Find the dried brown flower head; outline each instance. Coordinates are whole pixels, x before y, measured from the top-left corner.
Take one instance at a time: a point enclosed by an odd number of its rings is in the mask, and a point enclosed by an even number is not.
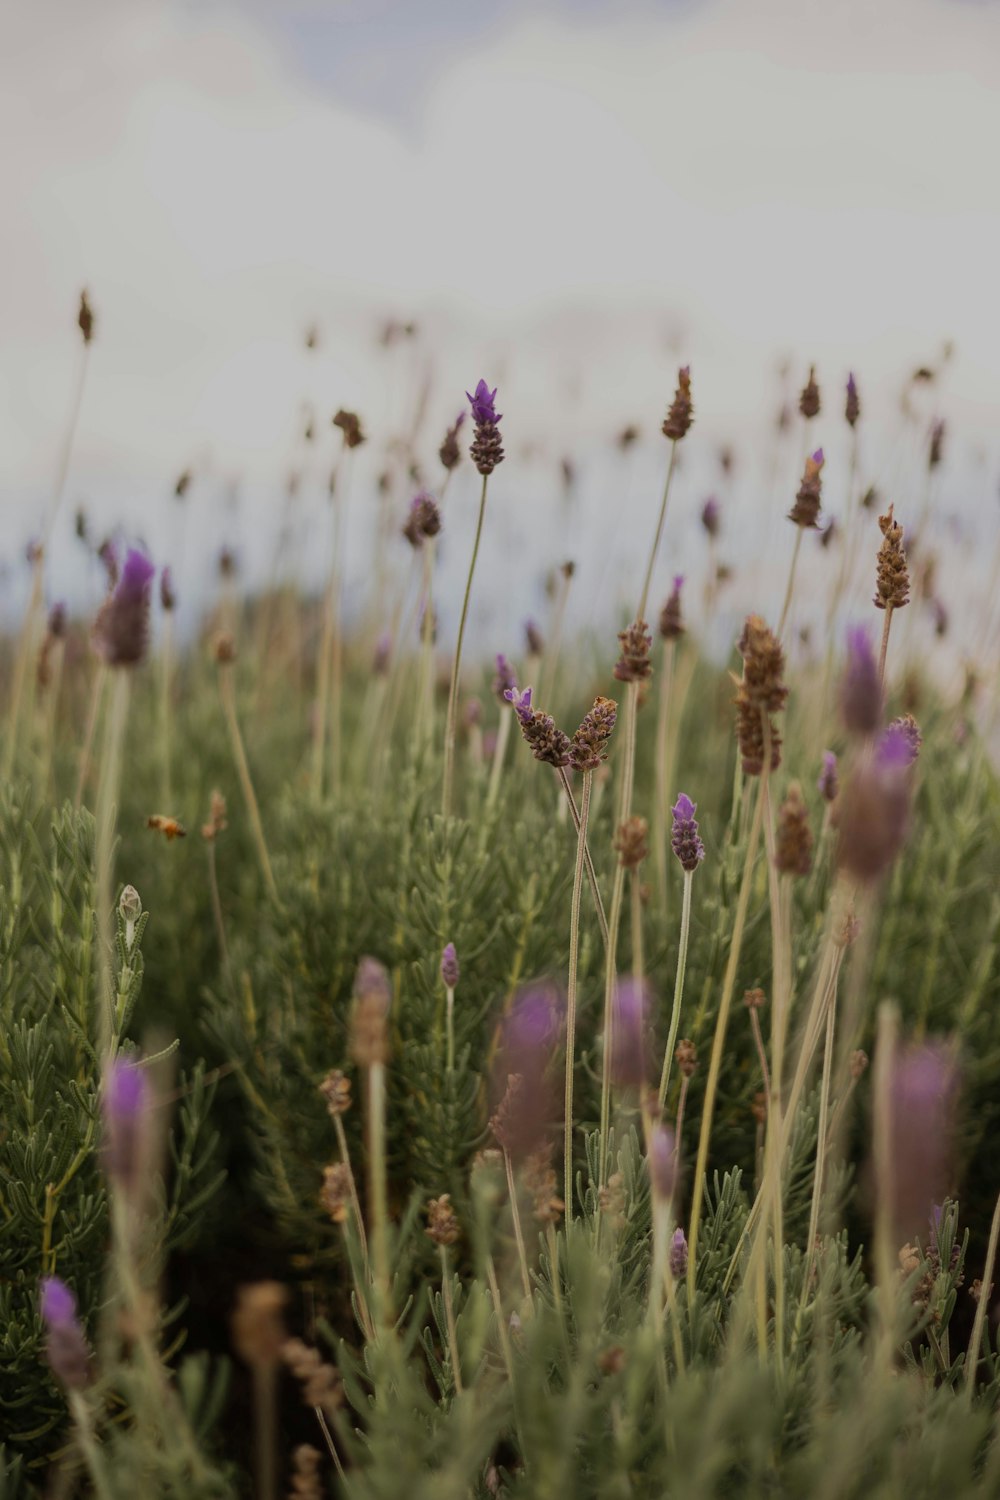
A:
[[[329,1072],[318,1087],[326,1102],[328,1111],[331,1117],[342,1116],[351,1106],[351,1080],[342,1070],[334,1069]]]
[[[279,1361],[285,1338],[283,1311],[287,1301],[287,1290],[280,1284],[272,1280],[242,1286],[238,1289],[236,1305],[231,1320],[232,1343],[239,1357],[252,1367],[265,1368],[275,1366]]]
[[[615,700],[599,695],[573,736],[569,754],[571,767],[580,772],[596,770],[601,763],[607,760],[607,747],[616,724],[617,706]]]
[[[81,291],[78,315],[78,325],[85,345],[89,345],[93,338],[95,321],[93,311],[89,302],[88,292],[86,288]]]
[[[900,608],[908,604],[910,583],[906,556],[903,546],[903,529],[894,518],[892,504],[886,514],[879,516],[879,525],[884,537],[877,558],[876,594],[873,601],[878,609]]]
[[[821,408],[820,393],[815,377],[815,366],[810,366],[808,379],[800,394],[799,403],[799,409],[801,414],[805,419],[810,420],[819,414]]]
[[[312,1409],[318,1408],[331,1417],[342,1402],[342,1389],[339,1375],[332,1365],[323,1361],[319,1351],[296,1338],[292,1338],[285,1341],[281,1351],[282,1360],[302,1386],[303,1402]]]
[[[529,1156],[524,1163],[524,1180],[533,1201],[533,1211],[536,1221],[544,1225],[557,1223],[565,1208],[562,1198],[558,1195],[556,1174],[551,1165],[548,1149],[543,1147]]]
[[[364,1068],[386,1063],[389,1051],[388,1016],[391,1000],[391,991],[388,973],[383,964],[367,955],[360,960],[354,986],[354,1005],[351,1027],[351,1050],[354,1061]]]
[[[694,1043],[688,1039],[683,1039],[678,1043],[675,1053],[675,1060],[682,1075],[686,1078],[692,1077],[697,1067],[697,1049]]]
[[[619,863],[624,869],[635,870],[648,855],[648,821],[641,816],[633,815],[620,824],[615,834],[613,846],[619,857]]]
[[[786,797],[779,809],[776,832],[775,865],[781,873],[801,877],[809,874],[812,866],[813,836],[809,825],[808,811],[798,782],[792,782],[789,787]]]
[[[766,994],[762,988],[757,987],[746,990],[744,994],[744,1003],[749,1010],[760,1010],[766,1003]]]
[[[460,1237],[460,1230],[457,1218],[452,1208],[450,1194],[445,1194],[437,1198],[429,1200],[427,1206],[428,1225],[425,1232],[437,1246],[446,1247],[455,1243]]]
[[[770,744],[770,771],[776,770],[780,763],[781,740],[770,714],[784,707],[788,690],[783,681],[784,655],[779,643],[761,616],[752,615],[747,618],[738,647],[744,660],[744,671],[735,700],[737,711],[737,732],[744,773],[758,776],[764,769],[768,739]],[[765,722],[769,730],[765,737]]]
[[[228,828],[226,799],[218,789],[213,789],[210,799],[209,819],[201,828],[201,836],[207,841],[213,841]]]
[[[652,668],[650,657],[652,637],[644,620],[636,620],[618,635],[621,649],[621,655],[614,669],[614,675],[617,680],[628,682],[645,680],[651,676]]]
[[[346,1163],[337,1162],[323,1168],[323,1183],[319,1196],[320,1204],[334,1223],[345,1223],[349,1216],[352,1193],[352,1178],[350,1170]]]
[[[794,505],[787,517],[802,529],[818,529],[818,519],[821,507],[822,469],[825,461],[822,449],[818,449],[812,454],[807,456],[802,477]]]
[[[685,366],[678,370],[678,382],[673,400],[662,425],[663,435],[672,441],[678,441],[686,435],[693,422],[693,407],[691,393],[690,366]]]
[[[343,443],[346,448],[352,449],[360,445],[365,441],[365,437],[360,420],[357,414],[341,408],[336,413],[332,419],[332,425],[340,430],[343,436]]]

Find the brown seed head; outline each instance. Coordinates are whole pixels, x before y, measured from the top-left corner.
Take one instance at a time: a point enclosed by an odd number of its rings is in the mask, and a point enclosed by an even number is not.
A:
[[[678,441],[685,436],[693,422],[693,407],[691,393],[690,366],[685,366],[678,370],[678,383],[673,400],[662,425],[663,435],[673,441]]]
[[[799,409],[802,416],[808,420],[813,418],[819,414],[821,405],[819,388],[815,378],[815,366],[810,366],[808,379],[800,394],[799,403]]]
[[[303,1388],[302,1394],[304,1403],[314,1409],[318,1407],[328,1416],[332,1416],[342,1401],[342,1389],[339,1375],[332,1365],[324,1362],[318,1351],[297,1338],[285,1340],[281,1353],[283,1361]]]
[[[894,520],[892,504],[886,514],[879,517],[879,525],[884,537],[877,558],[876,594],[873,601],[876,607],[880,609],[904,607],[908,602],[910,583],[906,556],[903,546],[903,528]]]
[[[762,988],[756,987],[745,991],[744,996],[744,1003],[749,1010],[760,1010],[766,1003],[766,995]]]
[[[621,655],[614,669],[614,675],[617,680],[628,682],[648,679],[652,672],[650,653],[652,645],[652,637],[644,620],[636,620],[618,635],[621,649]]]
[[[862,1049],[857,1049],[851,1053],[849,1063],[850,1074],[853,1080],[858,1081],[866,1071],[869,1065],[868,1055]]]
[[[767,1094],[762,1091],[758,1091],[755,1095],[751,1107],[751,1111],[756,1122],[761,1125],[765,1124],[767,1119],[768,1107]]]
[[[236,661],[237,653],[236,642],[229,632],[220,632],[215,639],[213,650],[215,661],[220,665],[229,665]]]
[[[89,345],[93,338],[95,321],[93,311],[89,302],[87,289],[82,289],[80,297],[80,301],[77,321],[85,345]]]
[[[556,1175],[550,1161],[548,1149],[544,1147],[528,1156],[524,1164],[524,1180],[533,1200],[533,1211],[536,1221],[542,1224],[556,1224],[565,1209],[564,1201],[558,1196]]]
[[[342,432],[344,447],[352,449],[360,445],[365,441],[365,437],[360,420],[357,414],[341,408],[336,413],[332,419],[332,424]]]
[[[330,1117],[342,1116],[351,1107],[351,1081],[343,1071],[336,1069],[329,1072],[318,1087],[325,1100]]]
[[[209,819],[201,828],[202,837],[207,841],[213,841],[228,828],[227,815],[227,807],[225,798],[218,789],[213,789],[210,799]]]
[[[238,1289],[236,1305],[231,1320],[232,1341],[238,1356],[254,1368],[268,1368],[278,1364],[285,1339],[283,1311],[287,1301],[287,1290],[278,1282],[266,1281],[242,1286]]]
[[[452,1208],[449,1194],[445,1194],[437,1198],[429,1200],[427,1206],[428,1223],[426,1233],[436,1245],[446,1247],[455,1243],[460,1238],[460,1230],[457,1218]]]
[[[677,1046],[675,1053],[675,1060],[682,1075],[686,1078],[692,1077],[697,1067],[697,1049],[694,1043],[688,1039],[682,1039]]]
[[[809,825],[808,811],[798,782],[792,782],[779,810],[776,834],[775,863],[777,869],[782,873],[801,877],[809,874],[812,864],[813,836]]]
[[[802,529],[818,529],[818,519],[821,507],[822,471],[824,460],[822,450],[818,448],[815,453],[806,457],[803,474],[793,507],[787,517]]]
[[[319,1197],[321,1205],[334,1223],[344,1223],[348,1219],[350,1210],[352,1180],[350,1170],[346,1163],[337,1162],[323,1168],[323,1183]]]
[[[630,816],[617,828],[613,846],[619,856],[619,863],[624,869],[635,870],[648,855],[647,837],[648,833],[648,821],[640,816]]]
[[[584,718],[573,737],[569,753],[570,757],[569,764],[579,772],[596,770],[602,762],[607,760],[607,747],[616,724],[617,706],[615,701],[600,695],[594,701],[593,707]]]

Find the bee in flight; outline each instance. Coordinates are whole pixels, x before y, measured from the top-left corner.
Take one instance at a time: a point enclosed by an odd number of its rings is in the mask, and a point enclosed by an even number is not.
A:
[[[157,814],[148,816],[146,827],[163,833],[168,841],[186,836],[186,830],[176,818]]]

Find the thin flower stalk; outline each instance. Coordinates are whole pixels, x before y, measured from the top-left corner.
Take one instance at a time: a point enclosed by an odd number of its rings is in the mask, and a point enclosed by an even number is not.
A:
[[[988,1308],[990,1303],[1000,1232],[1000,1198],[998,1198],[992,1218],[985,1264],[969,1348],[964,1368],[964,1393],[966,1401],[970,1406],[975,1391],[976,1379],[983,1348],[983,1336]]]
[[[678,439],[671,439],[670,455],[653,542],[648,559],[636,615],[636,619],[645,619],[646,609],[656,558],[658,553],[664,526],[670,490],[675,466]]]
[[[677,639],[666,639],[664,645],[658,693],[655,745],[656,792],[653,846],[655,851],[658,888],[665,902],[667,891],[667,816],[672,775],[667,763],[668,736],[671,714],[673,685],[677,651]]]
[[[875,1201],[875,1269],[879,1332],[877,1342],[877,1366],[888,1379],[893,1369],[897,1327],[897,1286],[893,1240],[892,1194],[889,1188],[894,1174],[892,1075],[899,1031],[898,1011],[890,1002],[882,1002],[878,1011],[874,1068],[873,1113],[873,1151],[876,1186]]]
[[[593,862],[588,843],[584,839],[584,864],[592,894],[599,926],[605,948],[607,948],[609,937],[608,924]],[[567,801],[574,826],[578,833],[581,825],[581,814],[576,802],[571,783],[565,768],[558,768],[558,773],[566,795]]]
[[[730,1010],[745,928],[754,866],[759,842],[765,799],[759,795],[754,809],[735,915],[733,932],[714,1034],[701,1121],[698,1150],[694,1174],[689,1233],[688,1294],[690,1300],[695,1294],[698,1241],[711,1130]]]
[[[258,805],[237,715],[232,659],[219,659],[219,691],[233,755],[251,826],[251,830],[260,866],[271,898],[277,903],[279,899]]]
[[[573,1152],[575,1040],[577,1011],[577,990],[580,924],[580,908],[593,774],[591,769],[583,772],[576,857],[571,905],[569,962],[567,988],[565,1081],[564,1094],[564,1200],[567,1219],[572,1219],[574,1199]]]
[[[114,928],[113,907],[113,863],[117,804],[120,790],[123,745],[128,714],[130,674],[119,668],[114,674],[111,704],[106,724],[96,811],[95,855],[96,859],[100,998],[99,1029],[101,1055],[109,1055],[116,1045],[115,985],[113,969]]]
[[[488,476],[483,474],[479,507],[473,549],[465,588],[450,682],[445,731],[442,812],[445,817],[450,816],[452,804],[458,695],[463,643],[473,579],[481,540],[487,495]]]
[[[513,712],[505,707],[501,712],[499,724],[491,763],[485,810],[488,818],[496,806],[510,737]]]
[[[525,1243],[522,1228],[512,1161],[508,1148],[503,1146],[503,1157],[516,1246],[525,1302],[530,1304],[532,1292]]]
[[[18,746],[22,701],[28,677],[28,668],[36,653],[39,637],[43,603],[43,584],[44,550],[40,544],[32,549],[32,577],[31,590],[17,649],[7,729],[7,742],[3,769],[4,779],[9,781],[15,766]]]
[[[599,1165],[599,1189],[606,1185],[610,1121],[611,1067],[614,1043],[614,995],[617,973],[617,947],[624,892],[625,868],[619,861],[616,865],[612,892],[605,960],[605,984],[603,1026],[603,1043]],[[635,729],[639,683],[631,680],[627,685],[622,762],[622,783],[618,809],[618,826],[627,818],[631,802],[635,746]]]
[[[340,493],[347,488],[350,460],[345,437],[345,444],[330,487],[332,513],[330,533],[330,555],[323,598],[321,636],[316,673],[316,713],[311,774],[311,788],[315,801],[322,798],[328,736],[331,743],[331,773],[335,772],[339,762],[340,683],[342,676],[342,643],[339,619],[345,494]]]
[[[575,570],[573,563],[565,563],[559,570],[559,579],[543,666],[540,694],[541,701],[546,702],[550,701],[555,690],[568,598]]]
[[[835,1036],[836,1008],[832,1003],[828,1008],[825,1037],[817,1125],[817,1147],[809,1223],[806,1242],[806,1263],[800,1299],[800,1316],[807,1303],[815,1260],[821,1207],[825,1181],[825,1170],[829,1131],[828,1126]]]
[[[793,596],[795,579],[803,532],[802,527],[796,527],[795,538],[786,589],[777,631],[778,640],[782,639],[790,610]]]
[[[171,695],[173,671],[173,610],[164,610],[163,615],[160,660],[160,746],[162,758],[162,804],[165,812],[169,812],[172,806],[171,726],[172,722]]]
[[[694,870],[685,870],[683,878],[683,889],[679,946],[674,991],[668,1037],[662,1068],[658,1094],[658,1107],[664,1109],[669,1084],[671,1064],[674,1058],[682,1007],[689,939]],[[679,1110],[677,1132],[680,1137],[680,1114]]]
[[[385,1123],[386,1097],[385,1063],[373,1060],[368,1071],[369,1187],[372,1218],[371,1234],[373,1267],[378,1321],[383,1328],[392,1328],[393,1320],[389,1250],[389,1228]]]

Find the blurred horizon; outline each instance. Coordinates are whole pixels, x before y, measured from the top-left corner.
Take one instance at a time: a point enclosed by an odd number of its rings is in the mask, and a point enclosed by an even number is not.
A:
[[[791,402],[814,362],[825,400],[815,437],[827,447],[829,514],[837,514],[847,487],[843,383],[853,369],[863,392],[863,472],[911,515],[925,501],[921,447],[932,419],[947,420],[946,460],[937,478],[942,516],[965,528],[966,562],[983,561],[982,526],[997,535],[999,359],[991,318],[1000,217],[993,158],[1000,113],[993,60],[1000,54],[1000,5],[962,0],[885,0],[881,5],[722,0],[410,6],[391,0],[193,5],[179,0],[93,0],[85,9],[42,0],[2,22],[0,109],[11,150],[0,169],[11,216],[2,282],[0,497],[8,617],[16,616],[27,581],[19,560],[49,498],[79,362],[76,297],[87,285],[98,321],[72,464],[51,557],[49,587],[84,608],[92,591],[71,531],[74,511],[84,505],[96,533],[117,529],[188,573],[178,581],[183,605],[210,597],[214,549],[236,546],[251,584],[268,579],[291,471],[300,477],[292,547],[307,587],[316,585],[337,406],[358,409],[372,438],[361,471],[373,482],[391,439],[427,405],[420,452],[433,485],[436,445],[480,374],[500,386],[508,460],[496,483],[499,532],[515,551],[533,533],[530,579],[512,569],[510,551],[486,560],[485,591],[508,590],[512,619],[534,608],[546,570],[589,546],[595,554],[589,594],[616,593],[656,503],[663,455],[658,429],[681,362],[693,365],[697,421],[674,503],[678,523],[719,486],[718,447],[735,449],[730,547],[780,534],[800,454],[787,453],[774,486],[771,436],[784,360]],[[900,390],[917,365],[940,371],[909,425],[899,415]],[[662,576],[702,564],[697,535],[669,535]],[[610,462],[616,432],[633,421],[643,432],[626,481]],[[466,465],[449,496],[461,554],[473,479]],[[576,512],[561,509],[560,460],[570,455],[578,469]],[[173,485],[185,469],[194,473],[182,542]],[[419,336],[382,348],[385,323],[414,319]],[[306,404],[314,412],[318,441],[302,447]],[[320,347],[304,351],[304,330],[315,323]],[[353,522],[357,548],[369,523]]]

